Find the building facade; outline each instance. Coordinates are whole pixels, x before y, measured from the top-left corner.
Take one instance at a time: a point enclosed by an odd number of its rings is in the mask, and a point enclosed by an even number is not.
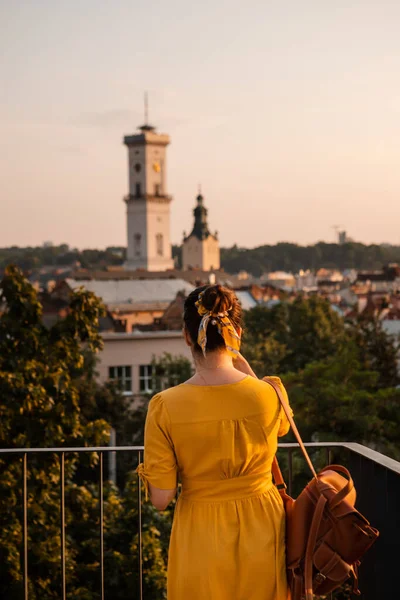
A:
[[[204,271],[218,270],[220,267],[220,251],[217,233],[212,234],[208,227],[207,216],[208,212],[204,204],[204,198],[200,193],[197,197],[197,205],[193,211],[194,217],[194,226],[188,237],[184,236],[182,251],[182,266],[183,270],[190,269],[200,269]]]
[[[127,207],[127,260],[124,268],[135,270],[140,269],[151,271],[161,271],[174,268],[170,237],[170,206],[172,198],[167,192],[167,172],[166,149],[171,140],[168,135],[157,133],[154,127],[146,124],[140,128],[140,133],[124,136],[124,143],[128,149],[128,171],[129,193],[124,199]]]
[[[102,336],[104,344],[103,350],[99,353],[99,363],[97,368],[100,382],[105,382],[111,379],[117,382],[125,396],[131,397],[135,400],[144,394],[149,394],[153,393],[152,384],[152,358],[160,358],[164,353],[168,353],[175,357],[182,356],[193,362],[191,352],[184,339],[182,329],[175,331],[157,331],[126,333],[103,332]]]

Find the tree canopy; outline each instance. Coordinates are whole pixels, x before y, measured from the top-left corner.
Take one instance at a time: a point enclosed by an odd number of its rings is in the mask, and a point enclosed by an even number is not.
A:
[[[295,411],[297,424],[306,441],[357,441],[378,449],[395,458],[400,458],[398,447],[400,436],[399,342],[389,336],[382,328],[381,322],[373,317],[359,317],[347,323],[333,310],[327,300],[315,296],[308,298],[298,297],[293,303],[283,302],[271,308],[258,306],[245,313],[245,341],[242,349],[258,376],[281,374]]]
[[[400,262],[400,246],[366,245],[354,242],[349,242],[342,245],[331,243],[319,242],[315,245],[303,246],[292,243],[281,242],[275,245],[265,245],[250,249],[235,246],[221,249],[221,264],[228,273],[236,273],[243,270],[257,277],[266,272],[281,270],[297,273],[301,269],[307,269],[316,270],[320,268],[333,268],[341,270],[352,268],[362,270],[380,269],[385,263]]]
[[[43,325],[41,308],[36,293],[17,268],[8,266],[0,286],[0,302],[4,307],[0,322],[0,448],[104,446],[108,444],[110,425],[103,419],[115,413],[114,401],[118,404],[118,392],[110,388],[104,388],[94,381],[94,356],[102,347],[98,324],[104,309],[97,298],[89,292],[79,290],[72,295],[67,316],[49,329]],[[65,457],[66,539],[66,566],[69,594],[80,600],[99,599],[99,466],[97,454],[68,453]],[[28,501],[29,597],[35,600],[48,600],[60,597],[61,582],[60,563],[60,458],[56,453],[28,456]],[[106,585],[108,594],[117,600],[126,599],[128,591],[138,589],[138,513],[136,476],[127,474],[124,486],[119,489],[107,482],[104,489],[105,538],[107,578]],[[1,454],[0,464],[0,598],[22,597],[22,465],[20,456]],[[147,504],[143,516],[144,585],[149,597],[164,596],[166,565],[165,545],[160,539],[161,531],[167,531],[171,520],[168,515],[154,518],[155,511]]]

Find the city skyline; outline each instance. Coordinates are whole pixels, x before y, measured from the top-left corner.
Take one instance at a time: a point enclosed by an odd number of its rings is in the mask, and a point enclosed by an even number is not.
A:
[[[201,182],[212,230],[218,230],[221,245],[251,247],[285,241],[307,245],[319,241],[336,242],[335,225],[340,225],[354,241],[400,245],[400,174],[397,166],[400,148],[399,91],[400,43],[398,32],[400,6],[391,0],[341,2],[329,7],[313,0],[306,0],[301,6],[290,0],[274,7],[257,0],[244,6],[239,2],[205,1],[200,7],[173,0],[167,5],[155,1],[136,6],[126,0],[117,0],[113,5],[89,0],[84,7],[76,0],[55,6],[48,0],[39,0],[33,5],[17,6],[8,0],[0,7],[2,61],[0,75],[2,94],[0,100],[0,194],[3,212],[0,247],[40,245],[46,240],[81,248],[126,245],[126,220],[123,196],[128,193],[126,152],[121,139],[143,123],[143,91],[149,90],[150,123],[171,136],[168,164],[168,189],[174,198],[171,208],[171,242],[181,244],[183,231],[191,230],[196,193]]]

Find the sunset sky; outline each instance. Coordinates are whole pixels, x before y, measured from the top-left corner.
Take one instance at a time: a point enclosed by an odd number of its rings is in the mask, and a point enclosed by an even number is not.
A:
[[[126,244],[124,195],[127,189],[127,152],[121,140],[143,122],[143,93],[149,90],[150,122],[171,136],[168,158],[169,192],[172,196],[172,241],[180,244],[183,230],[189,231],[199,182],[202,186],[211,228],[219,231],[222,245],[254,246],[286,240],[303,244],[335,240],[334,225],[342,226],[355,241],[400,243],[400,1],[396,0],[275,0],[203,0],[199,2],[184,0],[1,0],[0,7],[0,189],[1,213],[0,246],[67,243],[80,248]]]

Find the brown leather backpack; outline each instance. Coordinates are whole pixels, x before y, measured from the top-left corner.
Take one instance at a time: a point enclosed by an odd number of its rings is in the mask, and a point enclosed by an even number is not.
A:
[[[330,465],[316,473],[293,419],[290,408],[284,398],[278,385],[272,380],[264,378],[275,390],[314,477],[295,500],[286,493],[286,487],[276,457],[272,466],[273,477],[284,503],[286,514],[286,557],[288,580],[292,600],[313,600],[314,596],[324,595],[336,589],[353,577],[353,592],[359,595],[358,584],[358,567],[362,556],[378,538],[379,532],[369,524],[366,518],[355,509],[356,492],[349,472],[344,466]]]

